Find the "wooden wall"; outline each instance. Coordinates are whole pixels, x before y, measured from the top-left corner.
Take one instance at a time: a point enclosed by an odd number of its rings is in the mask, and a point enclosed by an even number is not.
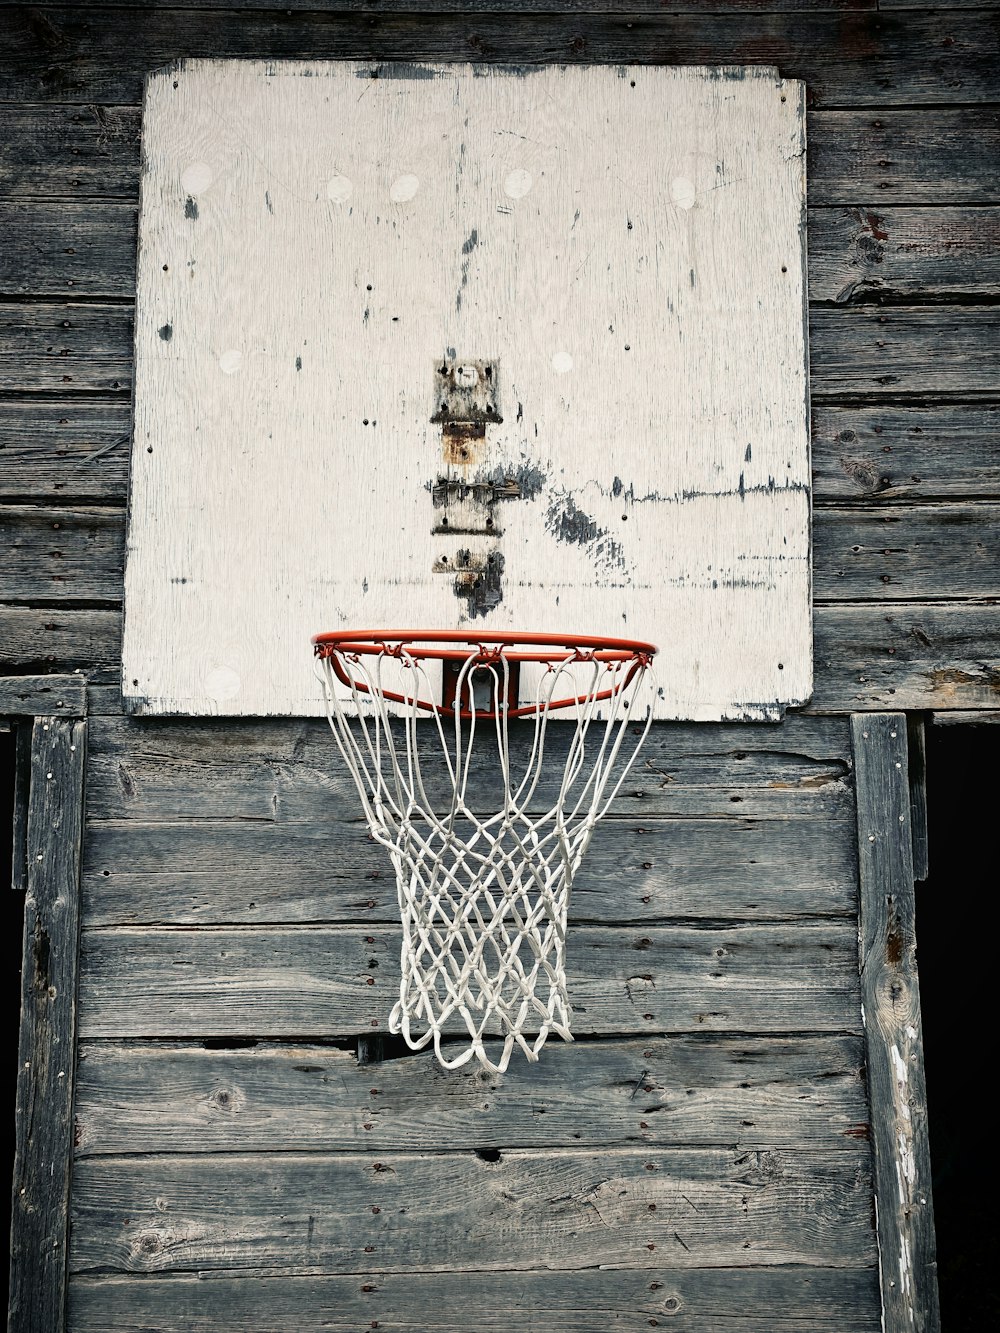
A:
[[[6,554],[0,613],[1,670],[117,670],[128,442],[140,99],[144,71],[185,55],[568,61],[765,62],[809,83],[810,320],[813,414],[816,709],[995,707],[1000,693],[998,352],[996,292],[1000,250],[995,165],[1000,144],[998,14],[987,8],[909,8],[898,0],[833,0],[821,10],[803,0],[715,0],[665,6],[658,0],[521,0],[516,18],[497,5],[439,0],[432,15],[416,0],[390,4],[345,0],[337,13],[303,0],[293,11],[245,4],[240,12],[178,0],[176,6],[0,6],[0,71],[5,133],[0,138],[0,543]]]
[[[1000,685],[996,176],[1000,27],[995,9],[922,9],[871,0],[717,0],[665,6],[658,0],[521,0],[517,17],[480,3],[342,0],[342,10],[211,9],[178,0],[175,6],[0,6],[0,538],[4,551],[0,671],[83,670],[92,680],[83,881],[77,1148],[72,1190],[70,1328],[80,1332],[236,1328],[609,1328],[877,1330],[880,1312],[858,955],[858,866],[848,710],[996,709]],[[570,951],[578,1044],[550,1043],[539,1065],[499,1078],[469,1071],[447,1076],[382,1034],[395,970],[394,888],[382,853],[367,840],[322,724],[126,721],[116,693],[127,460],[140,90],[145,70],[186,55],[770,64],[809,84],[810,320],[813,423],[816,692],[812,710],[777,727],[658,727],[635,785],[594,840],[574,904]]]

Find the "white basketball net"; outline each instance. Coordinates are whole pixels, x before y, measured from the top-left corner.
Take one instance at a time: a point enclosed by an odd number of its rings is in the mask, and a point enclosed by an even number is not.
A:
[[[654,686],[647,661],[605,662],[576,649],[541,671],[532,713],[522,723],[509,722],[502,701],[508,698],[509,664],[501,654],[479,666],[475,646],[459,669],[456,698],[468,702],[473,688],[478,707],[493,716],[426,714],[415,701],[437,697],[424,660],[399,647],[368,657],[344,647],[333,649],[352,686],[343,701],[329,656],[320,658],[328,719],[338,746],[357,787],[371,835],[388,849],[396,873],[402,930],[400,997],[390,1013],[389,1027],[417,1051],[431,1043],[442,1066],[457,1069],[475,1056],[489,1071],[506,1071],[515,1042],[533,1062],[551,1032],[572,1041],[565,966],[567,916],[573,881],[596,824],[617,794],[650,727]],[[470,781],[479,786],[485,769],[493,776],[493,814],[477,814],[470,805]],[[549,704],[570,694],[580,700],[558,711],[567,723],[550,721]],[[502,1035],[504,1046],[496,1064],[487,1055],[483,1038]],[[409,702],[386,705],[383,674]],[[466,1043],[441,1042],[457,1033]],[[439,811],[428,791],[437,787]]]

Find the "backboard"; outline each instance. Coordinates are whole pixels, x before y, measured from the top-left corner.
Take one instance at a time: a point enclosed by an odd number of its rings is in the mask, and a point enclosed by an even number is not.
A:
[[[656,642],[659,718],[773,718],[811,692],[808,394],[804,275],[804,89],[765,68],[431,66],[206,60],[187,62],[149,77],[144,104],[134,432],[126,578],[122,693],[135,713],[321,714],[309,640],[317,631],[399,627],[508,629],[624,636]]]

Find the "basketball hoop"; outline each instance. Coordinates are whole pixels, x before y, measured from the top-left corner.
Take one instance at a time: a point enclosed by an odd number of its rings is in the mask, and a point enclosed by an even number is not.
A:
[[[327,716],[338,747],[357,787],[371,835],[388,849],[396,874],[403,933],[400,992],[388,1025],[417,1051],[432,1043],[442,1066],[457,1069],[475,1056],[489,1071],[505,1072],[515,1043],[534,1062],[550,1032],[572,1041],[565,966],[567,915],[573,881],[594,829],[621,786],[650,727],[655,689],[650,668],[656,647],[635,640],[516,632],[414,631],[323,633],[312,640],[321,666]],[[497,1064],[486,1055],[484,1038],[500,1035],[505,1043]],[[467,1042],[451,1059],[441,1043],[456,1032]],[[548,729],[556,711],[576,727]]]

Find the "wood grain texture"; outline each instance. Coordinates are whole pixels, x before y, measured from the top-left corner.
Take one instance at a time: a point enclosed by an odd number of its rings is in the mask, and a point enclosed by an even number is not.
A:
[[[661,1037],[547,1046],[540,1062],[491,1078],[468,1066],[443,1079],[432,1056],[413,1056],[360,1065],[353,1051],[296,1043],[227,1051],[159,1044],[86,1043],[81,1047],[76,1106],[77,1155],[326,1151],[382,1152],[402,1143],[412,1150],[605,1146],[635,1144],[688,1146],[734,1144],[746,1150],[806,1147],[851,1150],[869,1134],[861,1036],[811,1035],[804,1037]]]
[[[65,1315],[70,1165],[72,1156],[79,921],[79,859],[82,820],[86,725],[85,721],[39,717],[33,725],[27,835],[27,889],[25,901],[12,1205],[9,1327],[13,1333],[51,1333],[62,1328]]]
[[[881,1110],[874,1118],[872,1134],[885,1333],[936,1333],[940,1328],[930,1161],[914,916],[913,871],[905,714],[885,713],[851,717],[858,788],[858,837],[861,893],[859,939],[871,1105]]]
[[[872,1262],[875,1247],[867,1207],[871,1188],[865,1143],[854,1150],[620,1149],[611,1162],[600,1152],[510,1150],[494,1163],[466,1153],[339,1156],[276,1154],[220,1157],[213,1162],[211,1190],[205,1188],[204,1158],[81,1158],[75,1168],[71,1268],[74,1273],[107,1272],[350,1273],[373,1276],[390,1269],[473,1271],[534,1267],[576,1270],[600,1265],[647,1270],[662,1251],[675,1267],[697,1268],[796,1263],[855,1267]]]
[[[857,399],[906,395],[920,397],[931,394],[995,394],[1000,361],[1000,311],[994,307],[941,307],[918,309],[813,308],[810,313],[810,352],[811,384],[814,401],[829,396]]]
[[[908,714],[906,720],[910,810],[911,852],[914,881],[924,881],[929,877],[929,847],[926,730],[924,716],[920,714]]]
[[[77,400],[50,402],[19,400],[0,401],[0,496],[7,502],[90,501],[123,503],[127,492],[128,461],[131,432],[130,407],[126,400]]]
[[[86,715],[86,681],[81,676],[34,676],[0,677],[0,715],[23,717],[49,716],[66,718]]]
[[[899,499],[911,500],[1000,498],[1000,407],[994,404],[881,405],[841,407],[823,404],[813,408],[812,461],[814,496],[819,503],[841,500],[881,503]]]
[[[814,503],[912,500],[1000,498],[1000,406],[988,403],[843,405],[818,402],[813,407],[811,452]],[[119,398],[92,400],[77,397],[50,403],[24,399],[0,400],[0,496],[7,501],[74,501],[123,502],[126,495],[131,424],[129,403]]]
[[[861,514],[851,510],[822,509],[814,514],[814,590],[817,600],[882,600],[963,597],[992,597],[1000,594],[1000,505],[984,502],[940,505],[871,507]]]
[[[91,671],[98,667],[117,668],[120,661],[121,609],[61,609],[0,604],[0,668],[6,671],[47,670]]]
[[[810,366],[813,404],[828,399],[859,401],[894,400],[944,394],[967,398],[995,394],[997,358],[996,308],[952,305],[875,309],[814,306],[810,313]],[[43,391],[73,396],[77,391],[127,395],[132,385],[132,312],[127,306],[96,303],[42,303],[0,305],[0,386],[12,394]]]
[[[816,656],[818,685],[811,706],[818,711],[844,712],[850,709],[904,708],[908,709],[993,708],[1000,699],[1000,605],[993,601],[982,603],[887,603],[865,607],[832,605],[816,609]]]
[[[1000,559],[1000,504],[979,500],[962,502],[867,506],[864,510],[818,506],[813,516],[813,591],[816,602],[993,597],[1000,591],[996,573]],[[123,511],[113,506],[76,506],[0,505],[0,543],[9,549],[5,593],[11,599],[55,602],[88,598],[114,603],[121,599],[126,538]],[[295,712],[299,717],[322,713],[322,700],[312,669],[308,635],[304,631],[285,645],[285,657],[299,656],[312,680],[308,694],[297,700]],[[665,688],[672,668],[668,659],[656,668]],[[881,500],[883,478],[892,475],[883,471],[873,482]],[[848,464],[865,474],[865,458]],[[992,471],[988,453],[981,466],[988,475]],[[220,700],[217,705],[223,711],[234,701]],[[868,465],[883,461],[869,456]],[[149,639],[148,652],[158,640]],[[680,646],[675,634],[673,651]]]
[[[221,61],[196,61],[150,78],[145,94],[136,333],[136,382],[122,688],[137,713],[300,716],[318,709],[313,665],[298,647],[321,629],[396,622],[404,595],[409,623],[492,632],[543,625],[551,632],[628,633],[661,646],[653,714],[662,719],[772,718],[808,696],[811,680],[808,548],[807,382],[803,308],[804,90],[767,69],[544,67],[529,75],[450,63],[373,79],[368,64]],[[456,392],[438,365],[447,357],[483,359],[499,400],[474,447],[452,458],[439,424]],[[509,475],[516,490],[479,529],[433,508],[440,485],[492,487]],[[461,568],[495,567],[475,600]]]
[[[124,559],[124,516],[119,508],[91,507],[68,510],[34,505],[0,506],[0,544],[5,549],[4,596],[25,601],[96,599],[118,600]]]
[[[70,1289],[71,1326],[79,1333],[107,1333],[108,1325],[133,1333],[215,1333],[221,1323],[251,1328],[257,1322],[273,1333],[300,1333],[378,1327],[398,1333],[467,1333],[470,1306],[474,1306],[476,1327],[484,1333],[508,1333],[512,1322],[527,1333],[541,1333],[555,1324],[566,1333],[604,1333],[612,1327],[625,1333],[647,1333],[653,1321],[682,1333],[799,1333],[806,1328],[817,1333],[880,1333],[877,1270],[873,1267],[812,1268],[807,1266],[721,1269],[675,1269],[665,1256],[643,1272],[615,1269],[576,1271],[568,1283],[563,1274],[537,1271],[492,1272],[480,1279],[468,1274],[379,1273],[370,1281],[354,1276],[195,1278],[75,1278]]]
[[[130,199],[137,198],[140,143],[140,115],[139,106],[100,105],[96,99],[85,105],[40,105],[19,101],[4,107],[5,134],[0,145],[0,184],[5,198]]]
[[[1000,234],[1000,211],[992,206],[970,207],[907,207],[869,196],[870,202],[841,207],[809,209],[809,291],[811,300],[848,304],[900,304],[993,298],[1000,287],[1000,262],[996,256]],[[853,199],[864,198],[859,190]]]
[[[316,824],[259,822],[248,820],[180,822],[102,821],[88,826],[83,877],[84,908],[88,925],[346,922],[350,920],[390,921],[399,918],[395,876],[385,851],[370,840],[364,825],[337,817]],[[665,918],[754,920],[849,915],[856,913],[856,873],[853,830],[848,820],[821,815],[796,818],[643,820],[608,816],[601,825],[574,881],[571,912],[574,921],[651,922]]]
[[[365,59],[373,62],[454,60],[456,53],[479,61],[533,65],[537,63],[776,64],[785,77],[806,81],[815,106],[902,106],[1000,101],[1000,31],[994,13],[972,10],[956,21],[948,12],[843,13],[832,9],[802,13],[731,13],[695,12],[635,14],[532,13],[519,22],[509,13],[442,15],[383,12],[352,16],[337,12],[313,12],[296,22],[284,14],[246,12],[242,10],[187,11],[182,22],[165,10],[65,9],[48,6],[14,10],[0,35],[0,58],[7,71],[2,91],[5,100],[72,104],[138,105],[144,72],[195,53],[247,58],[266,52],[275,59]]]
[[[243,819],[322,826],[325,821],[354,817],[358,798],[324,721],[217,722],[136,720],[109,716],[94,728],[87,790],[92,818],[177,822],[188,819]],[[696,817],[820,816],[853,819],[853,799],[846,742],[846,723],[793,716],[780,726],[727,724],[663,724],[652,727],[639,762],[614,802],[615,813],[642,821],[658,815]],[[530,742],[530,727],[511,728],[512,764],[517,764]],[[424,772],[429,796],[443,799],[447,791],[446,775],[429,767]],[[554,761],[565,754],[570,732],[553,727],[549,737]],[[539,806],[556,795],[552,771],[540,780],[536,796]],[[483,786],[470,781],[470,796],[482,794]]]
[[[89,1037],[280,1036],[350,1037],[384,1026],[399,989],[399,930],[373,924],[354,927],[126,928],[84,930],[81,958],[81,1033]],[[716,927],[570,927],[567,972],[574,1030],[581,1034],[702,1031],[857,1031],[861,1022],[854,922],[832,920]]]
[[[56,209],[31,203],[4,203],[0,203],[0,232],[6,240],[0,264],[0,290],[6,298],[35,295],[106,296],[134,291],[135,275],[136,222],[134,209],[128,205],[105,205],[98,211],[90,204],[65,204]],[[109,222],[114,244],[109,246]]]

